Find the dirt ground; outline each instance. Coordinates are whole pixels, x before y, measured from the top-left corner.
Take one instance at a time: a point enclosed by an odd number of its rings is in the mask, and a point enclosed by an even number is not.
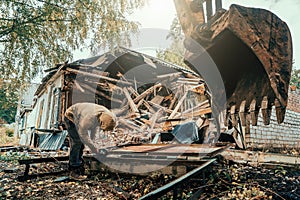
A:
[[[146,175],[140,176],[129,174],[114,173],[104,169],[97,171],[87,171],[88,179],[84,181],[78,181],[66,180],[62,181],[56,180],[60,177],[68,175],[68,171],[59,175],[55,175],[40,177],[21,182],[16,178],[24,172],[24,166],[20,166],[16,161],[4,161],[2,154],[0,165],[0,199],[104,199],[137,199],[176,178],[175,176],[163,174],[156,172]],[[288,168],[280,166],[274,166],[273,168],[259,167],[254,167],[235,163],[221,158],[210,167],[209,167],[200,175],[191,179],[186,183],[177,189],[181,190],[177,199],[300,199],[300,170],[296,168]],[[44,164],[33,164],[30,173],[43,173],[67,169],[67,163],[62,162],[59,164],[52,163]],[[171,192],[160,199],[174,199],[173,193]],[[194,195],[199,197],[195,198],[190,198]]]

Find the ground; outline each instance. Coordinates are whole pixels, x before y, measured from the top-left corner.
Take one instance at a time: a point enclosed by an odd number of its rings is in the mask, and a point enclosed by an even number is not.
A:
[[[104,168],[97,171],[92,171],[87,169],[88,178],[84,181],[64,180],[59,180],[59,178],[68,176],[67,168],[67,162],[53,163],[32,164],[30,173],[45,173],[64,170],[64,172],[58,175],[49,175],[35,178],[24,181],[18,181],[18,176],[22,175],[25,167],[18,164],[17,159],[27,159],[27,152],[0,152],[0,199],[104,199],[136,199],[175,179],[176,175],[163,174],[159,172],[155,172],[145,175],[136,175],[112,172]],[[299,165],[294,167],[290,167],[278,165],[271,166],[261,166],[255,167],[248,165],[235,163],[235,162],[220,157],[217,162],[213,163],[212,167],[209,167],[200,175],[191,179],[183,185],[178,188],[178,199],[288,199],[300,199],[300,174]],[[17,144],[14,140],[1,132],[1,139],[12,144]],[[160,199],[174,199],[172,191],[168,193]]]
[[[22,182],[17,179],[18,175],[22,175],[24,171],[24,167],[19,165],[16,161],[4,161],[2,155],[2,160],[0,164],[0,175],[2,178],[0,182],[0,199],[104,199],[137,199],[142,196],[167,183],[176,178],[174,175],[167,175],[157,172],[141,176],[111,172],[104,168],[98,171],[87,171],[88,179],[84,181],[75,181],[71,180],[59,181],[59,177],[68,176],[67,172],[54,176],[54,175],[35,178]],[[201,175],[191,179],[179,188],[181,190],[179,199],[188,199],[195,194],[199,194],[197,199],[300,199],[300,170],[295,168],[287,168],[280,166],[276,166],[271,169],[264,167],[254,167],[235,163],[221,158],[210,167],[205,170]],[[31,168],[31,173],[41,173],[63,169],[67,169],[67,163],[54,164],[53,162],[46,164],[34,164]],[[173,193],[171,192],[160,199],[173,199]]]

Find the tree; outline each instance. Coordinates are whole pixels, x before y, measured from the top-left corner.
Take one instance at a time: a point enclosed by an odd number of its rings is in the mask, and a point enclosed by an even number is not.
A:
[[[125,45],[129,43],[129,33],[137,31],[138,23],[126,20],[126,15],[130,14],[134,9],[139,7],[144,4],[143,0],[40,0],[18,0],[14,1],[8,0],[1,0],[0,5],[0,77],[10,81],[16,85],[20,85],[25,81],[31,80],[37,73],[40,70],[51,67],[55,64],[59,63],[72,59],[72,51],[81,47],[86,43],[89,49],[94,53],[98,51],[100,47],[106,47],[111,48],[116,45]]]
[[[15,121],[16,109],[17,108],[18,96],[16,92],[13,92],[12,88],[10,88],[12,85],[6,82],[3,82],[0,78],[0,122],[9,123],[11,123]]]
[[[292,70],[292,71],[290,83],[290,85],[293,85],[297,87],[297,89],[300,89],[300,69],[296,69]]]
[[[183,63],[184,53],[185,51],[183,43],[184,39],[184,37],[182,33],[182,29],[178,19],[179,18],[175,17],[170,28],[170,31],[167,37],[167,39],[171,39],[172,42],[169,48],[157,51],[157,57],[171,63],[176,64],[181,66],[185,66],[184,61]]]

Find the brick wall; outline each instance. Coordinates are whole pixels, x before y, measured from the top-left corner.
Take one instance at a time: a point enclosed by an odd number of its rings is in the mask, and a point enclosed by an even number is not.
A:
[[[287,109],[284,121],[282,124],[278,124],[276,118],[275,109],[272,109],[271,121],[270,125],[263,125],[262,117],[260,112],[257,126],[251,126],[250,138],[247,142],[250,147],[266,148],[270,147],[279,148],[295,148],[300,149],[300,91],[290,91]]]
[[[287,108],[289,110],[300,113],[300,90],[295,90],[297,91],[289,91],[288,103]]]

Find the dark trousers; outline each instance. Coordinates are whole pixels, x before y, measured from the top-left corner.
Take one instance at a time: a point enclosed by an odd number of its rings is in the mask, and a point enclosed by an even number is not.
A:
[[[70,140],[70,149],[69,160],[69,164],[70,168],[76,168],[81,166],[82,164],[82,157],[83,153],[84,145],[81,140],[77,130],[75,124],[66,118],[65,117],[65,122],[69,136]]]

